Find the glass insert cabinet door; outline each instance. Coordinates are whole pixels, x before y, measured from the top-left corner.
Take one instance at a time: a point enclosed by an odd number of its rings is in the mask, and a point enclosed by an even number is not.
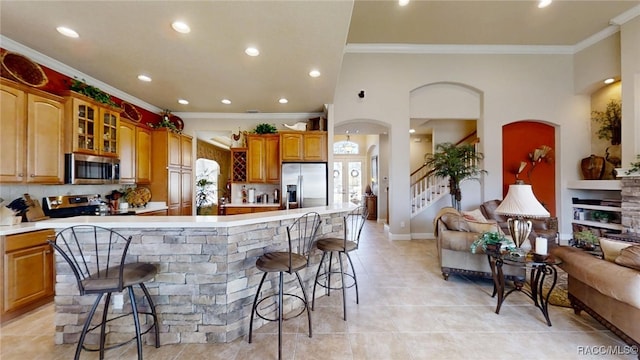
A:
[[[334,202],[337,203],[350,202],[357,205],[362,204],[363,182],[363,160],[342,160],[340,161],[334,161],[333,165],[334,195]]]
[[[102,144],[101,153],[106,154],[117,154],[117,138],[118,122],[119,118],[118,114],[112,111],[108,110],[101,110],[102,118],[102,133],[101,131]]]
[[[78,102],[76,114],[77,114],[78,129],[77,138],[77,149],[82,150],[95,151],[95,136],[97,115],[94,107],[86,103]]]

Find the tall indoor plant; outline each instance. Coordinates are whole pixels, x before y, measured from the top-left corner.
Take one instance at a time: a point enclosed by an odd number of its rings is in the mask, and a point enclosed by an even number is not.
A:
[[[478,176],[486,171],[478,167],[478,162],[484,158],[483,153],[477,152],[473,144],[465,144],[457,145],[447,142],[436,145],[434,153],[425,155],[425,165],[433,169],[433,173],[437,176],[449,178],[450,193],[452,206],[459,210],[462,196],[460,186],[461,181],[469,179],[479,180]]]

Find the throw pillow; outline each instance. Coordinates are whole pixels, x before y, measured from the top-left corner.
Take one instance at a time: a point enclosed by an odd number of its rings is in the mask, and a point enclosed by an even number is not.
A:
[[[489,232],[496,232],[501,233],[500,229],[498,226],[496,221],[488,221],[482,222],[466,220],[469,230],[469,231],[474,232],[480,233]]]
[[[621,241],[612,240],[607,238],[600,238],[599,240],[600,246],[602,250],[604,259],[608,261],[614,262],[616,258],[620,255],[622,249],[633,245],[633,243]]]
[[[620,265],[638,270],[640,270],[640,245],[633,245],[625,248],[621,251],[619,256],[615,259],[615,263]]]
[[[440,218],[446,226],[448,230],[457,231],[463,231],[468,232],[469,228],[463,216],[455,213],[444,213]]]
[[[463,216],[468,220],[480,222],[487,222],[487,220],[479,209],[475,209],[471,211],[462,211]]]

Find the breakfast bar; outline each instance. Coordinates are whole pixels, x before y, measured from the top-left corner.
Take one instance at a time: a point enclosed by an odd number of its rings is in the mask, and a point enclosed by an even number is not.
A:
[[[287,245],[286,227],[303,214],[310,211],[318,212],[322,220],[317,237],[341,236],[343,223],[341,218],[355,206],[345,203],[328,206],[226,216],[163,216],[147,217],[141,216],[111,217],[82,216],[38,222],[35,227],[59,230],[74,225],[95,225],[113,229],[125,236],[133,236],[126,261],[151,263],[157,265],[158,273],[154,281],[147,284],[156,306],[159,319],[161,344],[190,343],[220,343],[229,342],[248,333],[251,306],[261,274],[255,267],[255,260],[266,251],[285,249]],[[56,282],[55,287],[56,321],[56,344],[76,343],[85,317],[93,301],[93,296],[79,296],[75,278],[62,256],[56,255]],[[310,265],[299,273],[308,286],[312,283],[321,254],[318,250],[312,250]],[[130,333],[126,325],[110,327],[110,336],[117,336],[120,328]],[[285,313],[299,305],[293,301],[284,303]],[[262,287],[268,291],[276,291],[277,283]],[[255,327],[260,327],[265,321],[256,319]],[[128,295],[124,296],[126,309]]]

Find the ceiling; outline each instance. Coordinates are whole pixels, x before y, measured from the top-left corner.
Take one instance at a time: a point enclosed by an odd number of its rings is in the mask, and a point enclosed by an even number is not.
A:
[[[240,113],[257,111],[263,113],[302,113],[322,111],[324,104],[332,103],[343,55],[353,46],[374,49],[381,44],[409,46],[442,45],[548,45],[572,47],[606,29],[612,19],[626,12],[637,15],[640,1],[598,1],[556,0],[548,8],[538,9],[535,1],[520,0],[508,1],[423,1],[412,0],[407,7],[399,7],[396,1],[328,1],[324,0],[274,1],[0,1],[0,32],[5,49],[16,42],[68,66],[57,70],[72,76],[85,75],[138,100],[133,102],[150,109],[170,109],[175,112]],[[63,37],[54,30],[61,25],[71,27],[81,35],[77,40]],[[175,20],[184,20],[193,30],[188,34],[178,34],[169,25]],[[262,53],[257,57],[249,57],[243,52],[247,46],[256,46]],[[153,82],[143,83],[135,78],[142,73],[152,76]],[[317,79],[307,75],[313,68],[323,73]],[[177,104],[179,98],[190,100],[188,105]],[[287,104],[277,103],[281,96],[290,100]],[[227,106],[220,102],[224,97],[233,102]]]

